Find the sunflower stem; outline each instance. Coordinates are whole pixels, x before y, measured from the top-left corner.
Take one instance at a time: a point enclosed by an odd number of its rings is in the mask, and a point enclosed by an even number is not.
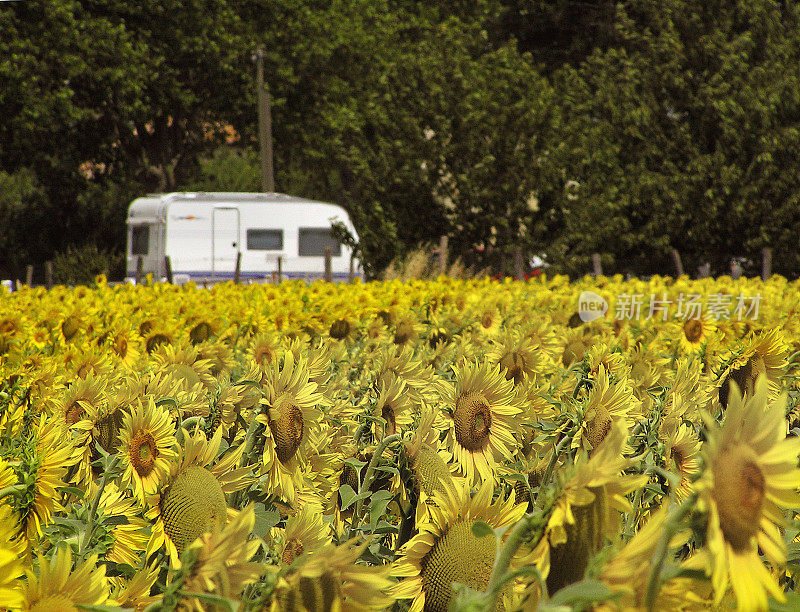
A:
[[[645,593],[645,608],[650,612],[654,611],[655,600],[661,588],[661,577],[664,565],[669,548],[669,544],[683,520],[695,506],[697,495],[693,494],[682,503],[671,511],[665,523],[651,559],[650,572]]]
[[[27,485],[19,485],[11,485],[0,490],[0,500],[8,496],[23,492],[27,489]]]
[[[517,522],[497,555],[488,585],[484,593],[486,610],[496,610],[498,598],[505,584],[516,576],[519,572],[507,572],[513,557],[524,541],[539,540],[543,533],[553,507],[555,503],[556,496],[552,496],[546,508],[529,513]]]
[[[192,430],[190,428],[199,424],[204,420],[202,416],[193,416],[184,420],[181,424],[176,433],[176,438],[179,444],[183,445],[183,432],[184,428],[188,433]]]
[[[555,446],[552,454],[542,478],[541,482],[540,489],[548,484],[552,475],[558,456],[563,449],[563,446],[573,437],[570,435],[565,435]]]
[[[382,439],[376,448],[368,465],[364,478],[359,487],[358,495],[348,538],[354,537],[356,529],[360,524],[360,516],[363,503],[362,495],[371,486],[377,464],[385,449],[391,444],[402,439],[400,434],[393,434]]]
[[[95,525],[95,520],[100,500],[105,487],[108,481],[109,475],[113,473],[119,460],[120,455],[116,453],[104,472],[91,505],[83,538],[79,547],[79,555],[82,556],[91,540]]]

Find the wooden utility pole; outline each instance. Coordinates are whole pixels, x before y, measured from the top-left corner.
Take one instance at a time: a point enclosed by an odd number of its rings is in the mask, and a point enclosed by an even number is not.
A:
[[[174,280],[173,278],[173,274],[171,260],[170,256],[166,255],[164,258],[165,271],[166,277],[166,282],[172,285]]]
[[[438,253],[438,271],[440,275],[446,274],[447,270],[448,256],[448,236],[444,235],[440,237]]]
[[[773,252],[772,248],[768,247],[764,247],[762,250],[762,280],[766,281],[770,278],[771,274],[772,262],[772,256]]]
[[[237,252],[235,264],[234,277],[234,284],[239,285],[241,282],[241,262],[242,256],[241,252]]]
[[[524,280],[524,266],[522,248],[519,246],[517,246],[514,251],[514,275],[517,280]]]
[[[265,86],[264,75],[264,53],[263,48],[259,47],[251,58],[256,64],[258,111],[258,118],[262,191],[267,192],[274,192],[273,153],[271,126],[271,96]]]
[[[593,253],[592,258],[593,266],[593,270],[594,276],[602,276],[603,272],[601,259],[601,255],[598,253]]]
[[[672,254],[673,262],[676,268],[677,276],[681,276],[684,274],[684,270],[679,252],[673,248],[671,252]]]
[[[325,247],[324,262],[324,280],[329,283],[332,282],[332,247]]]

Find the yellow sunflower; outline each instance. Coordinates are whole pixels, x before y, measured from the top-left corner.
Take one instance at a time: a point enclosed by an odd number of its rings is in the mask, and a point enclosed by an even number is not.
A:
[[[189,344],[180,343],[176,345],[168,344],[160,345],[156,350],[152,351],[151,360],[155,369],[161,371],[180,383],[182,389],[188,391],[201,385],[207,390],[213,388],[215,380],[211,372],[212,364],[210,360],[200,358],[197,349]]]
[[[711,576],[717,602],[721,601],[729,584],[733,587],[739,610],[766,610],[768,594],[781,602],[785,599],[782,590],[759,556],[759,548],[775,568],[784,565],[786,558],[785,544],[779,528],[785,521],[784,508],[800,509],[798,456],[800,452],[800,438],[786,438],[785,395],[770,403],[768,396],[768,381],[762,374],[756,382],[753,395],[744,399],[736,386],[732,386],[724,423],[721,427],[709,422],[708,441],[703,448],[706,470],[697,484],[700,494],[700,506],[708,511],[707,545],[697,560],[704,561]]]
[[[700,471],[700,459],[701,443],[697,434],[692,427],[685,424],[679,424],[676,429],[666,432],[664,436],[659,436],[664,443],[664,456],[667,469],[679,476],[680,481],[674,492],[675,498],[679,501],[685,500],[691,493],[693,489],[693,483]]]
[[[21,530],[30,543],[36,543],[38,538],[43,535],[42,529],[51,522],[53,512],[64,509],[58,501],[57,487],[64,486],[68,468],[74,465],[80,459],[71,440],[64,430],[57,422],[42,415],[35,427],[33,436],[23,441],[24,449],[20,449],[23,460],[21,468],[25,473],[25,482],[29,483],[24,505],[15,508],[21,518]]]
[[[691,318],[680,323],[678,334],[678,342],[681,349],[686,353],[696,353],[702,350],[702,347],[706,344],[716,331],[716,326],[713,320],[706,318]]]
[[[601,365],[585,404],[579,433],[573,438],[572,448],[581,448],[591,453],[604,439],[615,423],[622,423],[629,431],[634,422],[634,415],[638,414],[641,404],[640,400],[636,399],[626,379],[611,382],[604,366]]]
[[[265,372],[263,384],[262,411],[256,418],[264,427],[264,444],[262,470],[267,476],[267,486],[270,493],[283,497],[291,503],[294,499],[296,489],[302,487],[303,479],[302,472],[309,459],[309,430],[320,428],[323,414],[320,408],[326,400],[317,390],[317,385],[309,380],[309,373],[304,359],[296,360],[292,352],[285,352],[282,366],[276,363]]]
[[[604,565],[599,579],[618,597],[599,606],[597,611],[620,610],[637,610],[644,609],[647,583],[649,578],[654,551],[664,527],[668,512],[667,504],[654,512],[628,543]],[[655,609],[684,610],[707,610],[709,602],[700,600],[699,596],[693,595],[692,590],[704,590],[703,585],[691,580],[682,579],[669,581],[663,585],[655,601]],[[676,534],[668,545],[671,550],[685,543],[690,534],[684,531]]]
[[[516,425],[516,416],[522,412],[522,402],[514,387],[513,381],[507,380],[498,366],[491,365],[487,360],[482,363],[465,363],[454,368],[455,382],[445,392],[445,415],[448,421],[447,442],[461,473],[472,483],[487,479],[494,481],[498,463],[511,459],[516,452],[517,442],[514,436]]]
[[[332,542],[333,535],[330,525],[323,520],[323,516],[317,507],[312,504],[303,504],[296,514],[287,518],[285,528],[273,528],[270,533],[273,554],[279,558],[282,565],[289,566],[301,555],[313,552]]]
[[[18,535],[19,530],[16,519],[13,515],[10,507],[6,505],[0,505],[0,609],[20,609],[23,600],[21,590],[22,583],[21,579],[25,574],[25,569],[22,561],[26,550],[25,542]]]
[[[387,610],[396,599],[388,594],[392,583],[388,576],[388,568],[384,566],[368,566],[356,564],[368,545],[369,541],[358,544],[355,538],[337,546],[331,543],[300,559],[296,567],[279,579],[270,608],[270,612],[307,612],[313,610],[357,610],[363,612]]]
[[[507,527],[517,522],[525,513],[526,504],[516,504],[513,491],[509,499],[492,501],[494,487],[491,480],[485,480],[474,497],[470,498],[468,486],[456,488],[456,496],[435,494],[435,503],[431,505],[431,519],[418,526],[418,533],[401,548],[399,558],[392,564],[391,575],[402,579],[389,592],[399,599],[412,599],[410,612],[446,612],[452,596],[452,583],[457,582],[480,591],[485,590],[492,573],[498,545],[495,534],[476,535],[472,527],[479,521],[485,522],[493,529]]]
[[[645,485],[648,479],[647,475],[621,475],[634,462],[623,457],[623,451],[629,431],[622,421],[611,424],[607,434],[588,461],[584,462],[579,459],[570,478],[566,473],[562,492],[549,519],[542,542],[549,546],[549,559],[545,558],[543,569],[549,567],[547,574],[547,584],[549,592],[553,593],[571,583],[582,579],[591,555],[599,551],[607,539],[613,539],[619,533],[621,525],[621,512],[630,511],[631,507],[625,496],[631,491]]]
[[[449,463],[452,455],[442,448],[439,439],[439,431],[433,426],[434,420],[434,413],[430,410],[424,410],[418,426],[410,440],[405,440],[405,457],[413,476],[413,485],[416,502],[416,525],[421,524],[429,515],[429,506],[435,503],[434,499],[437,493],[441,496],[456,495],[456,486],[462,486],[461,479],[453,476]]]
[[[213,530],[202,535],[189,546],[186,555],[193,559],[193,565],[187,572],[183,585],[183,591],[187,593],[203,593],[216,595],[231,600],[237,600],[245,586],[254,582],[265,572],[265,565],[249,561],[261,544],[256,538],[248,540],[255,523],[255,516],[252,505],[235,514],[225,527],[214,526]],[[184,597],[180,603],[180,609],[203,612],[207,609],[199,598],[189,595]]]
[[[153,563],[150,567],[146,567],[134,575],[130,580],[126,581],[112,578],[116,583],[113,588],[111,598],[114,604],[126,609],[131,608],[137,612],[143,612],[149,606],[155,603],[161,598],[157,595],[151,595],[154,585],[158,578],[161,569],[157,563]]]
[[[381,418],[385,423],[373,422],[374,434],[377,439],[381,439],[386,435],[392,435],[408,428],[413,422],[413,418],[416,411],[416,407],[412,399],[406,392],[406,384],[393,375],[387,375],[382,378],[378,385],[378,396],[372,409],[373,416]]]
[[[107,483],[99,500],[97,528],[104,527],[106,532],[101,534],[100,539],[110,544],[103,557],[107,560],[118,564],[123,563],[134,567],[138,565],[141,554],[145,551],[149,536],[147,532],[150,524],[141,517],[142,509],[138,503],[132,498],[128,497],[112,483]],[[112,517],[124,517],[125,522],[114,521]],[[111,519],[109,523],[105,523],[106,519]]]
[[[161,488],[146,500],[149,507],[146,517],[154,522],[147,550],[147,557],[162,547],[166,547],[173,568],[180,568],[180,556],[187,546],[203,533],[225,524],[228,511],[226,495],[247,487],[254,480],[248,476],[252,470],[251,466],[237,467],[245,447],[241,444],[221,457],[217,458],[222,440],[222,432],[220,428],[209,441],[202,432],[198,431],[191,435],[184,430],[182,453],[179,461],[169,463],[170,471]]]
[[[122,429],[120,433],[120,458],[123,471],[121,481],[123,486],[131,486],[136,497],[143,500],[146,495],[155,493],[169,473],[170,465],[177,457],[175,432],[175,426],[165,408],[156,405],[152,398],[148,398],[146,407],[140,404],[124,415]]]
[[[270,333],[261,333],[254,337],[249,346],[247,353],[252,359],[256,363],[263,369],[269,368],[281,358],[285,349],[277,335]]]
[[[43,556],[39,556],[39,570],[38,575],[29,572],[28,582],[23,589],[23,599],[22,610],[38,611],[43,610],[57,610],[65,612],[78,612],[81,605],[103,605],[109,599],[109,587],[105,572],[105,565],[98,565],[97,555],[92,555],[72,571],[72,551],[69,545],[58,549],[51,561]]]
[[[780,378],[787,363],[788,348],[782,332],[778,328],[760,333],[754,333],[739,347],[732,351],[732,355],[726,360],[726,365],[719,374],[717,383],[720,403],[723,407],[727,406],[731,382],[735,382],[743,394],[753,395],[755,382],[760,375],[765,375],[767,379],[771,397],[777,396],[780,385]]]
[[[498,364],[504,372],[506,379],[514,381],[515,385],[519,385],[524,381],[530,378],[535,378],[536,373],[541,371],[543,361],[541,355],[533,341],[529,338],[513,331],[507,331],[498,337],[497,341],[487,350],[485,358],[494,364]]]

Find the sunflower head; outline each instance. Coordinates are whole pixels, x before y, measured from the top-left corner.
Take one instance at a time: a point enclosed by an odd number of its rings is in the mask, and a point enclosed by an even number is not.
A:
[[[451,597],[453,582],[459,582],[481,591],[485,589],[491,576],[497,547],[494,533],[484,533],[478,536],[473,529],[476,521],[461,521],[452,525],[421,561],[422,588],[425,593],[425,609],[434,612],[447,612]]]
[[[184,548],[203,533],[222,526],[226,520],[227,505],[221,485],[211,472],[204,467],[191,465],[179,472],[162,496],[160,508],[166,534],[174,543],[179,555],[183,552]]]

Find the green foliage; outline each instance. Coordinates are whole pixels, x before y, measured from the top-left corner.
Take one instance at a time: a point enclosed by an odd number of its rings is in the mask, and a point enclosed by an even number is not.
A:
[[[42,187],[31,170],[27,168],[22,168],[16,172],[8,173],[0,170],[0,273],[5,278],[22,277],[25,267],[35,252],[42,247],[48,236],[50,224],[46,216],[47,197]]]
[[[196,179],[183,187],[188,191],[202,191],[257,192],[261,190],[261,177],[258,156],[251,150],[239,150],[226,147],[219,147],[210,156],[199,159],[199,170]]]
[[[272,98],[276,190],[342,204],[353,219],[366,272],[372,277],[416,245],[449,235],[452,254],[477,267],[505,260],[520,246],[526,255],[544,253],[555,271],[582,274],[590,270],[592,252],[601,252],[607,272],[671,273],[670,250],[677,247],[689,272],[707,261],[717,273],[726,271],[731,256],[758,262],[762,246],[774,247],[773,269],[784,274],[800,274],[800,256],[795,247],[800,225],[800,185],[792,152],[800,147],[800,51],[796,43],[800,21],[795,3],[670,0],[656,5],[642,0],[565,2],[490,0],[429,5],[401,0],[339,0],[321,6],[292,0],[205,3],[201,0],[146,1],[132,4],[117,1],[31,0],[3,5],[0,16],[0,184],[0,268],[5,276],[20,276],[28,262],[36,266],[81,240],[115,253],[123,251],[125,210],[131,199],[146,192],[176,190],[261,190],[254,144],[257,122],[251,53],[260,45],[265,51],[265,76]]]
[[[95,278],[99,273],[108,276],[119,276],[122,272],[122,268],[124,264],[124,256],[120,253],[110,253],[99,249],[93,244],[87,244],[76,248],[68,247],[65,252],[57,253],[53,259],[53,279],[56,284],[79,285],[90,285],[95,282]]]

